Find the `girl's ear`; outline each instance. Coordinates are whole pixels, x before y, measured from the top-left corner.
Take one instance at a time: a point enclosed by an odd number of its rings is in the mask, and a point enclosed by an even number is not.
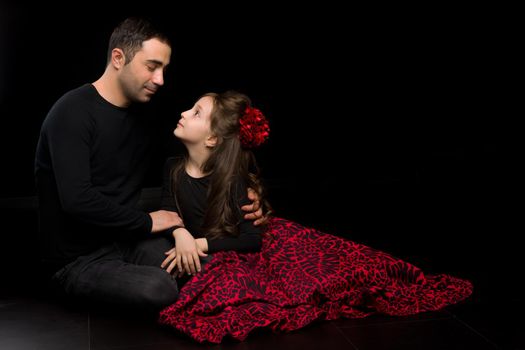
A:
[[[217,136],[213,135],[211,135],[206,138],[205,143],[206,147],[212,148],[216,146],[217,144]]]

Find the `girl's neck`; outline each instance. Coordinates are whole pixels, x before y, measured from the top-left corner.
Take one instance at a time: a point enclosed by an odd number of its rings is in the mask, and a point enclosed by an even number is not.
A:
[[[207,175],[209,174],[204,173],[203,170],[204,163],[208,158],[206,157],[205,159],[201,160],[197,158],[193,157],[192,157],[191,153],[186,162],[186,164],[184,168],[188,174],[189,175],[196,178],[203,177]]]
[[[204,152],[190,149],[188,149],[188,154],[189,156],[187,160],[185,165],[185,169],[188,175],[195,178],[201,178],[209,174],[203,172],[203,168],[204,164],[207,160],[209,158],[209,154],[208,150],[204,150]]]
[[[185,166],[185,170],[187,174],[191,177],[196,178],[201,178],[205,176],[204,172],[203,172],[201,167],[200,167],[190,159],[186,162]]]

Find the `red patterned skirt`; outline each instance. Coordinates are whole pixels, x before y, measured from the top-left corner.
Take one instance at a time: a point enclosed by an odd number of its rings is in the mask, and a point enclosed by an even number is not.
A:
[[[260,252],[243,254],[232,252],[217,252],[201,273],[191,278],[181,290],[178,301],[160,312],[160,323],[171,326],[200,342],[220,343],[225,335],[240,340],[245,339],[252,330],[263,327],[278,331],[289,331],[301,328],[316,320],[332,320],[343,317],[350,318],[360,318],[376,313],[392,315],[407,315],[439,309],[467,298],[472,292],[472,284],[468,281],[443,274],[426,276],[421,269],[381,251],[280,218],[272,218]]]

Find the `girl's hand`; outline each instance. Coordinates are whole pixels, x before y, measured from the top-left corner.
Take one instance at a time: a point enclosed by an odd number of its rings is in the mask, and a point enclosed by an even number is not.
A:
[[[208,246],[207,239],[205,238],[197,238],[199,239],[195,239],[196,244],[199,256],[203,257],[207,257],[205,256],[209,255],[205,253],[208,251]]]
[[[191,275],[193,275],[201,271],[201,268],[199,255],[203,253],[198,249],[196,241],[187,229],[183,228],[177,228],[173,233],[175,240],[175,265],[178,267],[179,273],[185,272]]]
[[[167,272],[171,274],[173,270],[177,265],[176,264],[176,251],[175,247],[164,253],[168,256],[166,258],[161,264],[161,268],[165,268]],[[177,277],[182,277],[183,273],[177,271]]]
[[[161,268],[165,268],[167,272],[171,274],[173,270],[176,266],[176,258],[177,254],[176,249],[175,247],[164,253],[168,256],[161,264]],[[197,252],[200,257],[205,257],[209,255],[205,253],[208,249],[207,240],[204,238],[195,239]],[[183,272],[179,272],[177,277],[183,277]]]

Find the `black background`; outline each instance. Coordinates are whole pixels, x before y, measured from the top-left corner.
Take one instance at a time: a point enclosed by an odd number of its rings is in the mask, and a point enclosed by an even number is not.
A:
[[[174,41],[173,61],[166,75],[166,85],[153,101],[164,122],[166,151],[154,161],[160,167],[165,156],[180,150],[170,135],[181,111],[188,109],[203,92],[236,89],[246,93],[271,121],[271,141],[256,153],[278,215],[391,252],[433,272],[449,272],[473,279],[479,285],[511,279],[518,263],[518,228],[511,223],[517,215],[518,179],[516,169],[522,159],[517,154],[516,120],[521,114],[511,107],[518,96],[515,62],[517,47],[513,39],[516,22],[505,18],[507,13],[491,8],[342,8],[327,4],[297,5],[285,9],[278,5],[170,4],[153,3],[110,9],[104,4],[81,2],[62,6],[17,3],[0,6],[0,112],[2,125],[0,197],[2,201],[3,261],[13,261],[33,252],[36,216],[8,205],[34,195],[33,176],[34,152],[41,123],[52,104],[65,92],[87,82],[94,82],[104,71],[108,38],[115,24],[129,15],[144,15],[165,28]],[[159,186],[159,173],[153,167],[147,186]]]

